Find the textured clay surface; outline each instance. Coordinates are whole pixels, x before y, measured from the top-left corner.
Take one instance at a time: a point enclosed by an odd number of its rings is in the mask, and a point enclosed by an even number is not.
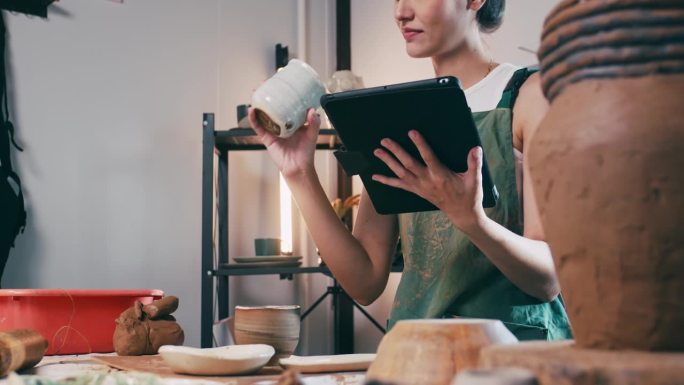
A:
[[[487,347],[481,353],[481,365],[486,368],[498,368],[515,367],[529,369],[537,375],[539,385],[680,385],[684,376],[684,353],[663,353],[624,351],[611,351],[591,349],[583,349],[573,346],[569,340],[565,342],[524,342],[517,345]]]
[[[574,334],[579,347],[651,350],[684,350],[684,145],[684,110],[681,99],[684,94],[684,74],[607,80],[588,80],[568,86],[555,100],[529,146],[530,172],[544,227],[555,261]]]

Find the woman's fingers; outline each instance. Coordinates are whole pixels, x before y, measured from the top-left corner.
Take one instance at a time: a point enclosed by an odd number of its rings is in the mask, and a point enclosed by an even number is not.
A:
[[[256,113],[254,108],[250,107],[248,110],[248,116],[250,123],[256,134],[259,139],[267,146],[273,142],[276,138],[272,133],[261,126],[258,121],[256,117]]]
[[[409,133],[409,137],[414,143],[427,167],[431,169],[438,169],[443,166],[424,138],[419,132],[415,130],[411,130]]]
[[[467,173],[475,175],[473,177],[477,187],[482,185],[482,173],[483,155],[481,147],[478,146],[471,149],[468,156],[468,169]]]
[[[482,148],[478,146],[472,150],[474,157],[473,161],[469,161],[469,172],[471,172],[471,168],[474,167],[473,171],[475,172],[474,179],[474,189],[475,189],[473,198],[477,207],[481,209],[484,196],[484,192],[482,182],[483,179],[482,174],[482,168],[484,160],[484,156]]]
[[[311,108],[307,111],[307,123],[310,127],[314,127],[316,130],[321,127],[320,126],[321,120],[320,121],[320,116],[316,111],[315,109]]]
[[[391,152],[394,156],[401,164],[401,166],[410,172],[415,175],[419,175],[423,170],[425,166],[420,162],[413,157],[397,143],[389,138],[381,139],[381,145]]]
[[[391,154],[387,151],[383,149],[377,149],[374,151],[374,155],[384,162],[390,169],[398,178],[404,178],[408,177],[412,175],[410,171],[399,161]]]
[[[378,174],[374,174],[372,177],[373,180],[392,187],[403,189],[409,191],[406,184],[401,181],[403,180],[396,178],[392,178],[384,175]]]
[[[298,130],[294,135],[297,135],[301,130],[303,135],[307,137],[307,138],[315,140],[317,138],[320,128],[321,121],[320,116],[312,107],[307,112],[306,119],[305,123]]]

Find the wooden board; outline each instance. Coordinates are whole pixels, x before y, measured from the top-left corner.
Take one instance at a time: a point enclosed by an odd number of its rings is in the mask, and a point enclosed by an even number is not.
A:
[[[526,342],[515,345],[486,347],[481,353],[480,362],[482,368],[519,367],[531,370],[537,374],[540,385],[639,385],[643,384],[654,385],[684,385],[684,353],[673,353],[597,350],[576,348],[571,340],[564,342]]]
[[[102,356],[98,355],[93,357],[93,360],[103,363],[113,368],[126,371],[145,372],[168,378],[175,378],[197,380],[204,380],[222,383],[228,385],[246,385],[253,384],[264,381],[274,384],[283,370],[279,367],[265,367],[260,371],[252,375],[228,376],[196,376],[177,374],[172,371],[159,355],[141,356]],[[302,377],[310,377],[313,383],[319,382],[323,384],[328,384],[333,383],[347,385],[360,385],[364,383],[365,375],[357,372],[355,373],[332,373],[324,375],[302,375]]]
[[[163,377],[167,377],[213,381],[239,385],[246,384],[250,384],[254,382],[266,380],[276,380],[283,369],[276,367],[267,367],[252,375],[230,376],[196,376],[177,374],[172,371],[159,355],[149,355],[147,356],[95,356],[94,360],[101,362],[109,366],[120,370],[150,373]]]

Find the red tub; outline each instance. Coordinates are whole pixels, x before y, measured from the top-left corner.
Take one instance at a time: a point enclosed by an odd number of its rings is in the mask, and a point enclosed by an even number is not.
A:
[[[132,289],[128,290],[23,289],[0,289],[0,331],[4,331],[22,328],[29,328],[40,332],[48,341],[49,346],[46,355],[65,354],[74,354],[94,352],[113,352],[112,338],[115,327],[115,320],[123,310],[133,305],[136,300],[146,304],[162,297],[164,292],[157,290]]]

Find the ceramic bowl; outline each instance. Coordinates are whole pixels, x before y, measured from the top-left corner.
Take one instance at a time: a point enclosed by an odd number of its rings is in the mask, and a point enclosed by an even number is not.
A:
[[[297,304],[289,306],[261,306],[255,307],[235,306],[235,340],[237,344],[266,344],[272,346],[275,350],[275,354],[269,364],[277,365],[278,359],[288,357],[293,353],[298,343],[300,330],[300,308]]]
[[[233,375],[253,373],[261,369],[271,359],[275,352],[274,348],[268,345],[258,344],[251,345],[236,345],[203,349],[188,347],[167,345],[160,347],[159,354],[174,372],[181,374],[204,375]]]
[[[479,319],[433,319],[431,320],[419,320],[399,321],[390,332],[383,337],[378,348],[377,356],[369,368],[366,378],[401,385],[448,385],[460,370],[478,368],[480,351],[484,347],[496,344],[517,344],[517,339],[499,320]]]

